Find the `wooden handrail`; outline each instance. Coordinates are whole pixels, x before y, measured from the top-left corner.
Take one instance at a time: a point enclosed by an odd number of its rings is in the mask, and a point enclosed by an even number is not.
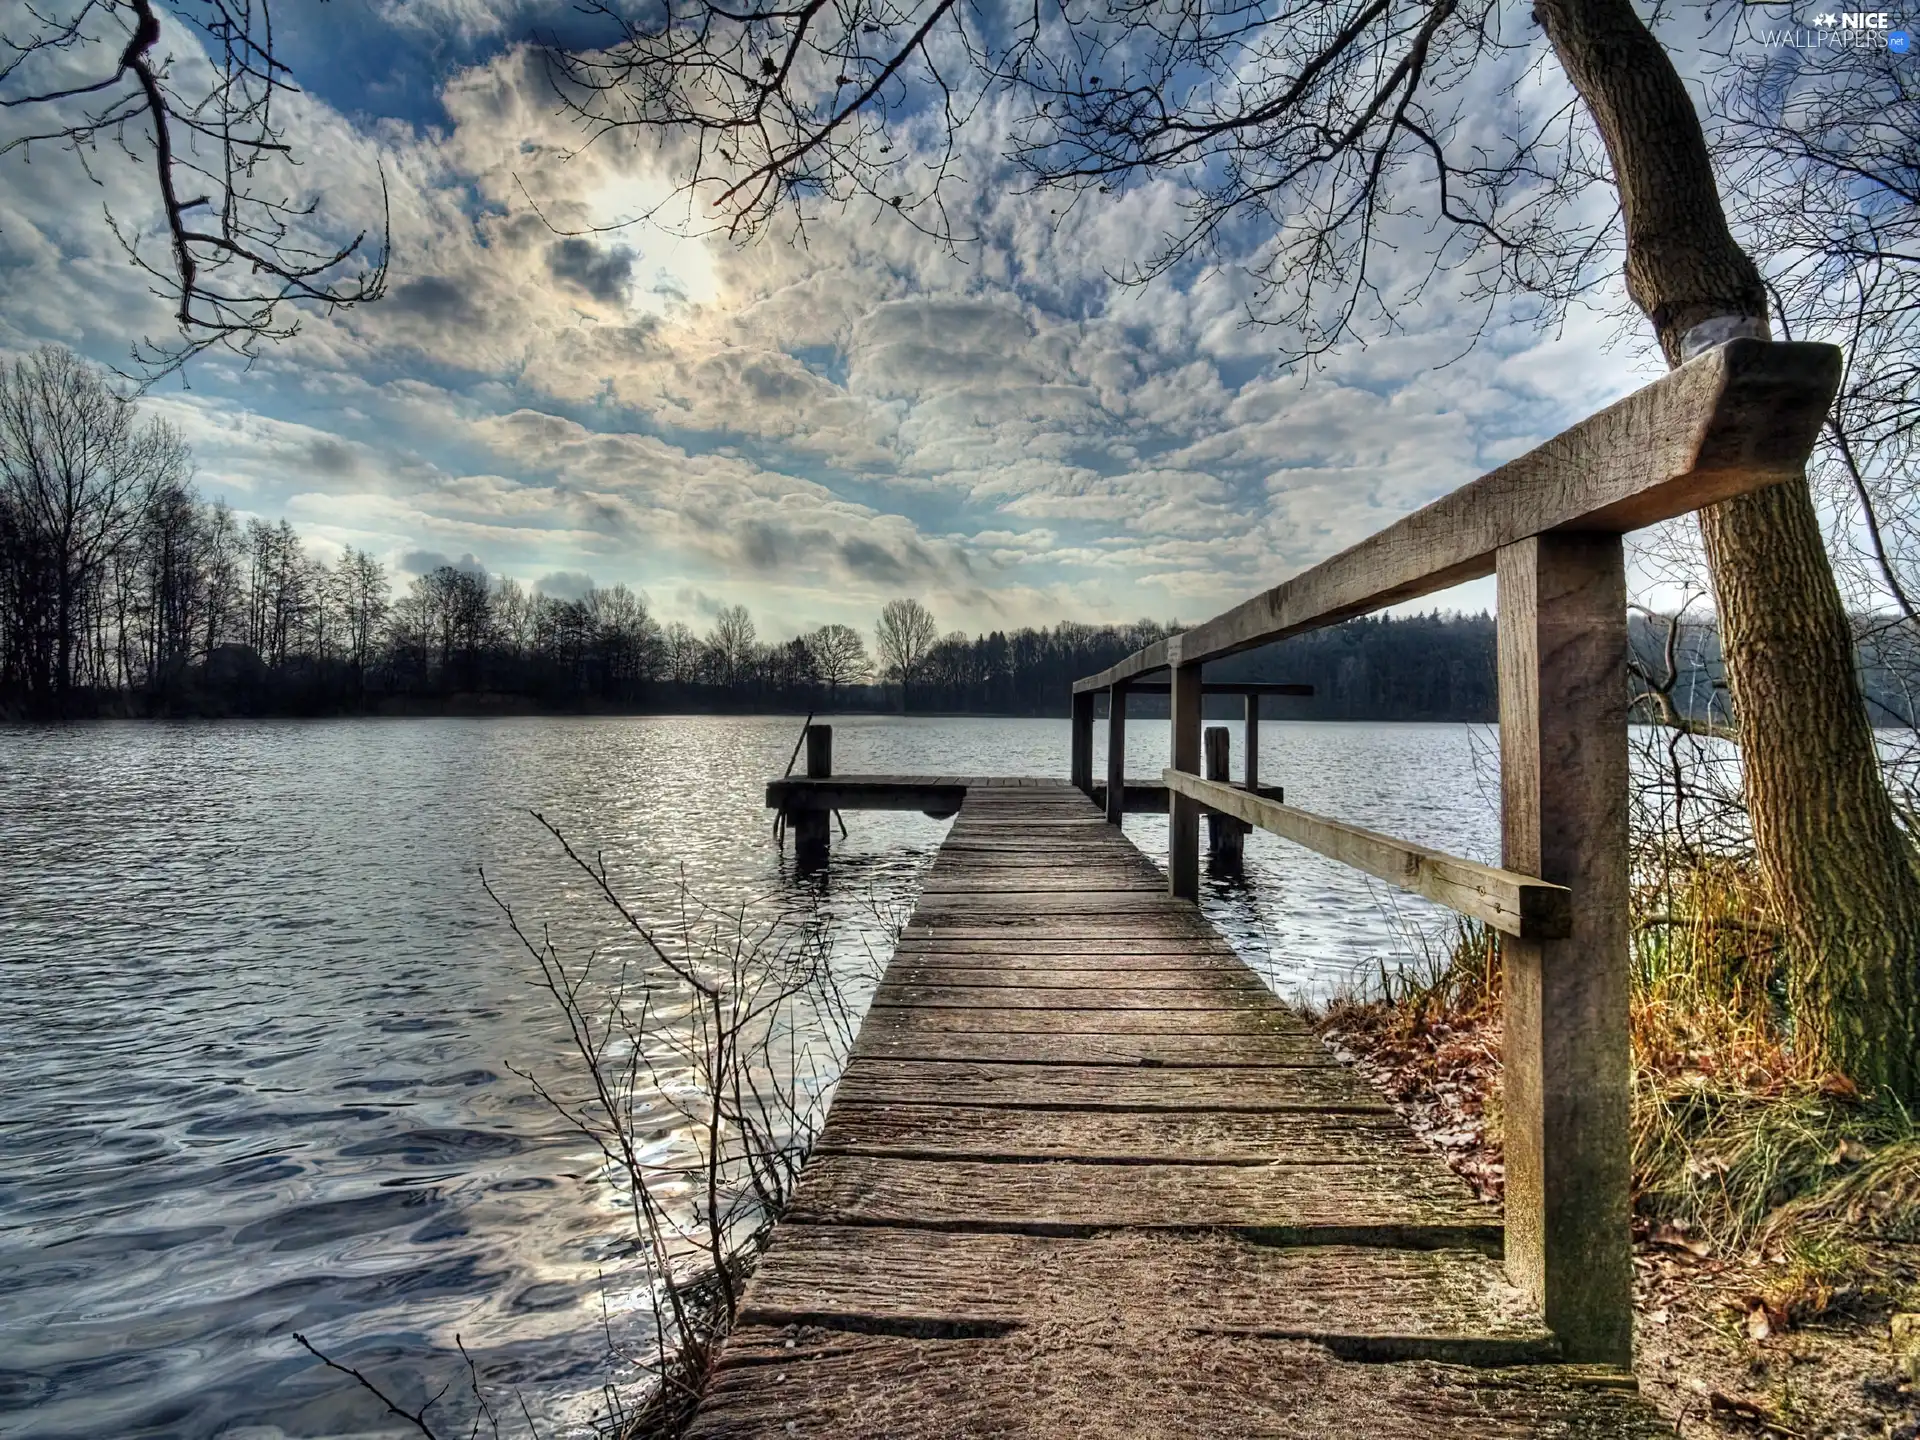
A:
[[[1168,790],[1190,797],[1206,808],[1242,820],[1408,891],[1423,896],[1517,938],[1540,940],[1565,938],[1570,929],[1571,891],[1537,878],[1466,860],[1280,803],[1237,787],[1168,768],[1162,774]]]
[[[1313,697],[1316,687],[1306,684],[1282,682],[1224,682],[1206,681],[1201,688],[1204,695],[1299,697]],[[1165,681],[1125,682],[1125,689],[1131,694],[1168,694],[1172,688],[1170,682]]]
[[[1799,476],[1839,382],[1842,353],[1831,345],[1737,340],[1709,351],[1518,458],[1433,502],[1315,567],[1221,614],[1075,683],[1075,691],[1096,690],[1157,670],[1219,658],[1493,573],[1501,546],[1550,531],[1626,532],[1696,510],[1734,495]]]
[[[1509,1274],[1540,1307],[1570,1361],[1629,1364],[1632,1327],[1628,872],[1627,653],[1624,533],[1800,476],[1840,378],[1841,352],[1830,346],[1740,339],[1708,352],[1527,453],[1272,589],[1074,684],[1075,781],[1091,791],[1093,693],[1111,689],[1109,761],[1113,785],[1123,780],[1125,697],[1142,676],[1166,669],[1171,699],[1167,886],[1178,899],[1200,898],[1199,821],[1202,808],[1259,826],[1484,921],[1502,932],[1505,1132],[1505,1261]],[[1492,573],[1496,573],[1503,869],[1472,864],[1201,777],[1203,663]],[[1246,697],[1249,774],[1258,737],[1258,695]]]

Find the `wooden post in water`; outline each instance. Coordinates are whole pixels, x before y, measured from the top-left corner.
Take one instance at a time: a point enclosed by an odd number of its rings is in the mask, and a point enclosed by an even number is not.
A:
[[[1109,690],[1106,808],[1106,817],[1109,823],[1118,826],[1122,824],[1124,812],[1127,686],[1122,682],[1115,682]]]
[[[1072,697],[1071,729],[1070,783],[1091,798],[1092,788],[1092,751],[1095,691],[1075,692]]]
[[[795,854],[797,862],[803,869],[825,864],[829,858],[831,814],[826,808],[806,808],[798,811],[794,818]],[[806,737],[806,773],[809,778],[826,778],[832,776],[832,726],[813,724],[808,727]]]
[[[1209,867],[1231,874],[1238,874],[1243,868],[1244,839],[1251,827],[1246,821],[1210,810],[1207,817]],[[1204,730],[1205,778],[1223,783],[1230,781],[1230,730],[1224,726],[1212,726]]]
[[[1172,665],[1171,673],[1171,767],[1195,775],[1200,774],[1202,705],[1201,664]],[[1199,893],[1199,803],[1186,795],[1174,794],[1169,796],[1169,889],[1173,897],[1197,901]]]
[[[1249,692],[1244,699],[1245,710],[1244,739],[1244,786],[1249,792],[1258,793],[1260,697],[1257,693]]]
[[[1627,639],[1622,544],[1616,534],[1548,533],[1503,546],[1497,554],[1499,693],[1504,867],[1570,888],[1572,921],[1567,939],[1525,942],[1503,935],[1505,1028],[1506,1266],[1512,1279],[1535,1298],[1569,1361],[1625,1366],[1631,1363],[1632,1299],[1629,1180],[1629,929],[1627,911]]]

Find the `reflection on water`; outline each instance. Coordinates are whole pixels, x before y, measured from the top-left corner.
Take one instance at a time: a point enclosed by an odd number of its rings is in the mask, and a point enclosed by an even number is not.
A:
[[[383,1433],[379,1407],[297,1348],[294,1331],[378,1374],[411,1404],[459,1372],[455,1336],[556,1435],[585,1418],[607,1363],[602,1298],[623,1326],[635,1301],[625,1231],[586,1147],[534,1098],[514,1067],[549,1075],[564,1067],[566,1038],[480,888],[480,869],[520,915],[579,945],[608,933],[527,808],[605,854],[615,885],[659,923],[678,914],[678,887],[756,918],[813,906],[849,955],[884,944],[884,915],[908,901],[946,825],[916,815],[850,814],[826,882],[799,880],[773,843],[761,787],[791,753],[797,718],[633,718],[305,722],[0,730],[0,936],[8,998],[0,1023],[10,1070],[0,1107],[0,1432],[10,1436],[306,1436]],[[1262,779],[1287,785],[1290,800],[1476,858],[1492,858],[1498,829],[1467,726],[1267,725]],[[1248,843],[1250,884],[1210,886],[1208,910],[1286,994],[1318,996],[1408,952],[1407,920],[1434,927],[1430,908],[1258,833]],[[835,765],[842,771],[1062,774],[1064,721],[837,720]],[[1165,721],[1129,726],[1130,771],[1148,777],[1166,762]],[[1137,816],[1127,831],[1157,855],[1165,820]]]

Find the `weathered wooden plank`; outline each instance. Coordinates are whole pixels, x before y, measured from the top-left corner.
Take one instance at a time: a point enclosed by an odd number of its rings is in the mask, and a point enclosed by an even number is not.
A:
[[[1015,961],[1002,957],[964,955],[951,957],[916,956],[896,961],[887,971],[886,983],[901,986],[937,986],[957,990],[1003,990],[1082,989],[1099,982],[1106,988],[1177,994],[1199,983],[1238,993],[1269,992],[1252,973],[1232,967],[1220,960],[1210,966],[1195,962],[1177,962],[1174,957],[1125,957],[1135,961],[1175,961],[1173,965],[1119,967],[1102,965],[1098,956],[1069,957],[1047,956]],[[1077,966],[1052,963],[1076,959],[1083,962]]]
[[[819,778],[793,777],[767,782],[765,797],[766,807],[788,811],[863,810],[933,811],[951,813],[959,808],[969,790],[964,784],[942,784],[932,777],[869,777],[845,775]]]
[[[1090,790],[1092,781],[1093,726],[1095,706],[1094,697],[1088,694],[1075,696],[1072,703],[1071,716],[1070,772],[1069,783],[1084,793]]]
[[[930,875],[922,886],[920,903],[945,902],[952,898],[979,896],[1004,904],[1021,904],[1026,896],[1135,894],[1160,898],[1164,882],[1156,876],[1143,876],[1136,871],[1119,869],[1083,876],[1071,871],[1063,874],[1057,866],[1050,872],[1037,867],[1015,871],[973,871]]]
[[[1261,1038],[1276,1034],[1308,1034],[1301,1020],[1277,1006],[1176,1010],[1164,1007],[1045,1008],[980,1005],[956,1006],[898,1006],[875,1004],[868,1011],[860,1034],[868,1040],[937,1033],[1053,1036],[1058,1035],[1157,1036]],[[1044,1043],[1036,1037],[1036,1054],[1044,1049]]]
[[[1080,985],[956,985],[943,981],[915,983],[893,966],[870,1003],[884,1007],[917,1007],[1112,1011],[1123,1010],[1177,1011],[1187,1013],[1223,1010],[1271,1013],[1299,1024],[1271,993],[1256,984],[1240,984],[1236,978],[1211,988],[1202,986],[1203,972],[1182,974],[1180,986],[1086,986],[1084,974]]]
[[[1172,952],[1115,957],[1117,963],[1107,966],[1097,954],[958,952],[932,951],[896,956],[894,983],[948,984],[962,986],[990,984],[1083,987],[1105,984],[1123,988],[1165,988],[1200,983],[1249,988],[1261,982],[1237,957],[1214,954],[1190,956]]]
[[[1169,768],[1164,775],[1171,788],[1207,807],[1227,813],[1406,890],[1427,897],[1513,936],[1535,939],[1564,934],[1571,918],[1569,890],[1530,876],[1472,862],[1279,803]]]
[[[938,956],[1022,956],[1111,959],[1120,965],[1133,958],[1173,957],[1210,958],[1238,963],[1237,951],[1216,932],[1173,935],[1148,935],[1131,926],[1125,934],[1087,939],[1051,936],[1024,938],[999,935],[928,937],[906,934],[896,945],[896,954],[932,958]]]
[[[1173,667],[1170,713],[1172,767],[1189,774],[1200,770],[1202,738],[1201,665],[1176,663]],[[1170,784],[1168,839],[1168,893],[1176,899],[1195,903],[1199,897],[1199,809]]]
[[[1297,1065],[1259,1063],[1043,1065],[984,1061],[893,1060],[877,1055],[862,1055],[850,1063],[839,1084],[837,1101],[1099,1111],[1332,1111],[1389,1114],[1392,1108],[1345,1067],[1324,1065],[1324,1054]]]
[[[1053,1071],[1066,1067],[1099,1066],[1120,1068],[1249,1067],[1326,1065],[1329,1058],[1317,1039],[1309,1035],[1280,1032],[1265,1036],[1238,1035],[993,1032],[929,1029],[900,1030],[862,1027],[861,1056],[907,1060],[995,1062]]]
[[[1514,944],[1503,953],[1509,1270],[1538,1301],[1574,1359],[1628,1364],[1632,1334],[1628,871],[1627,627],[1623,551],[1614,535],[1541,536],[1503,550],[1499,560],[1499,645],[1504,859],[1572,887],[1571,925],[1554,936]]]
[[[1316,693],[1313,685],[1285,682],[1254,682],[1208,681],[1201,686],[1203,695],[1272,696],[1311,697]],[[1169,694],[1171,689],[1170,681],[1132,682],[1127,687],[1130,693]]]
[[[745,1325],[815,1324],[926,1337],[992,1334],[1016,1326],[1085,1323],[1126,1311],[1135,1325],[1160,1325],[1164,1330],[1311,1340],[1346,1358],[1378,1361],[1423,1358],[1487,1365],[1555,1358],[1555,1342],[1491,1258],[1474,1250],[1400,1251],[1361,1247],[1275,1248],[1223,1234],[1111,1232],[1084,1238],[925,1232],[879,1227],[791,1226],[781,1232],[756,1271],[739,1317]],[[1383,1294],[1400,1303],[1382,1308]]]
[[[877,1104],[844,1099],[832,1108],[815,1151],[911,1159],[1004,1160],[1062,1159],[1094,1163],[1142,1163],[1305,1164],[1366,1161],[1391,1153],[1432,1159],[1432,1154],[1395,1115],[1324,1112],[1122,1112],[990,1109],[964,1106]]]
[[[1139,650],[1112,666],[1076,681],[1073,688],[1075,693],[1111,689],[1115,684],[1130,681],[1140,676],[1169,668],[1169,648],[1167,640],[1161,640]]]
[[[1117,944],[1140,939],[1185,940],[1206,939],[1208,933],[1197,914],[1190,922],[1146,909],[1130,909],[1123,914],[1063,909],[1042,914],[997,912],[989,906],[915,912],[903,933],[915,939],[952,940],[964,939],[1071,940],[1082,944],[1108,942]]]
[[[1513,461],[1476,479],[1305,572],[1169,640],[1158,643],[1075,685],[1075,691],[1098,689],[1173,664],[1198,664],[1492,573],[1499,547],[1552,530],[1625,533],[1755,489],[1799,477],[1839,380],[1841,353],[1832,346],[1739,339],[1709,351]]]
[[[1119,917],[1157,917],[1176,925],[1183,918],[1169,907],[1164,892],[1131,887],[1124,891],[1088,894],[1071,890],[1022,892],[1018,906],[1009,906],[1001,895],[976,892],[923,892],[915,913],[917,917],[933,917],[975,912],[992,915],[1016,924],[1039,925],[1056,916],[1087,914],[1114,917],[1113,931],[1123,930]]]
[[[1065,942],[1077,953],[1084,953],[1088,947],[1103,944],[1136,947],[1147,941],[1175,942],[1167,950],[1156,952],[1135,949],[1132,953],[1187,953],[1184,948],[1210,938],[1198,925],[1184,926],[1157,920],[1120,931],[1088,924],[1083,917],[1057,917],[1048,924],[984,924],[973,920],[922,925],[910,920],[903,937],[941,949],[967,942],[1003,942],[1003,949],[1029,947],[1028,954],[1048,953],[1036,947],[1047,942]]]
[[[1378,1365],[1343,1361],[1314,1343],[1174,1332],[1153,1323],[1132,1324],[1125,1310],[1082,1323],[1019,1329],[998,1338],[926,1339],[808,1327],[749,1326],[734,1334],[720,1357],[687,1440],[1061,1440],[1139,1440],[1143,1435],[1264,1440],[1653,1440],[1673,1434],[1622,1373],[1552,1365],[1482,1368],[1417,1361]]]
[[[1273,1245],[1352,1244],[1424,1248],[1445,1245],[1490,1248],[1496,1253],[1501,1238],[1497,1212],[1473,1199],[1464,1182],[1432,1158],[1385,1155],[1357,1164],[1239,1166],[1138,1164],[1122,1166],[1045,1161],[1023,1164],[901,1160],[824,1153],[807,1166],[793,1193],[788,1219],[801,1224],[879,1224],[985,1233],[1082,1235],[1116,1227],[1155,1230],[1219,1229]]]

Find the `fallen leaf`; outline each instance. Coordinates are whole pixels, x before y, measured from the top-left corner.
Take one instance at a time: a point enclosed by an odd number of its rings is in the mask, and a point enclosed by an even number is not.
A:
[[[1858,1099],[1860,1093],[1856,1084],[1848,1077],[1837,1072],[1832,1072],[1822,1078],[1818,1087],[1821,1093],[1834,1098]]]

